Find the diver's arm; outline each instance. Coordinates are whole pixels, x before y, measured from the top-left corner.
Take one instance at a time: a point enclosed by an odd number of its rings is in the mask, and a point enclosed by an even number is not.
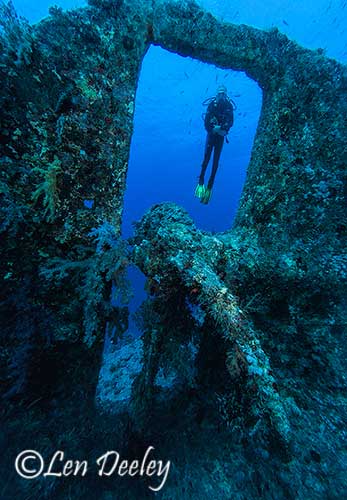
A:
[[[213,132],[224,137],[225,136],[227,135],[227,132],[224,127],[222,129],[222,126],[218,125],[216,125],[215,127],[214,125]]]
[[[204,122],[206,131],[210,133],[213,128],[213,124],[211,122],[211,118],[212,118],[211,114],[207,111]]]

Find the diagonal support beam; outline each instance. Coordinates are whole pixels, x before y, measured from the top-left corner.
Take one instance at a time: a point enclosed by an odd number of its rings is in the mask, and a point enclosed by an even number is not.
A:
[[[234,367],[235,357],[247,375],[245,391],[256,388],[258,410],[259,416],[267,416],[282,442],[287,444],[290,440],[290,427],[271,369],[269,360],[251,326],[238,306],[237,299],[218,276],[214,268],[223,246],[222,242],[214,237],[203,234],[196,230],[192,222],[184,211],[173,204],[164,204],[153,207],[137,225],[135,238],[134,261],[148,277],[159,280],[166,279],[170,276],[178,277],[186,290],[195,290],[198,302],[214,322],[217,332],[231,345],[227,357],[227,366],[231,375],[234,376]]]

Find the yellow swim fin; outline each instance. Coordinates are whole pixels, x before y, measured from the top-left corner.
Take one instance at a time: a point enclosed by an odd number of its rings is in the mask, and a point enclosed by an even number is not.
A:
[[[195,196],[199,198],[201,201],[204,196],[205,192],[205,186],[202,184],[198,184],[195,190]]]

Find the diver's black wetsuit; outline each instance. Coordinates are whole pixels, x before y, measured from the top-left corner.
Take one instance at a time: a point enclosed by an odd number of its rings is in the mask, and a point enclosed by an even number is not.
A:
[[[223,131],[227,133],[233,124],[233,107],[228,98],[223,98],[220,100],[213,99],[208,106],[204,121],[207,134],[204,158],[203,160],[201,173],[199,179],[199,184],[204,184],[204,179],[206,170],[211,157],[212,151],[214,150],[212,169],[207,188],[212,189],[214,182],[225,137],[213,131],[214,126],[219,125]]]

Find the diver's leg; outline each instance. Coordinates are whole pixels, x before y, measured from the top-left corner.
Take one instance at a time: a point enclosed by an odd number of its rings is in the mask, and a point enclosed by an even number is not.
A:
[[[207,134],[204,157],[201,169],[201,171],[199,179],[199,184],[202,185],[204,184],[204,179],[207,167],[211,157],[213,147],[212,134]]]
[[[201,203],[208,204],[211,198],[214,181],[217,170],[223,144],[224,140],[224,136],[215,135],[213,142],[214,153],[213,158],[213,162],[211,174],[208,183],[207,188],[205,189],[203,198],[201,199]]]
[[[208,189],[212,190],[219,163],[219,161],[224,141],[224,137],[222,136],[216,135],[214,143],[214,149],[213,162],[212,169],[209,181],[208,182]]]

